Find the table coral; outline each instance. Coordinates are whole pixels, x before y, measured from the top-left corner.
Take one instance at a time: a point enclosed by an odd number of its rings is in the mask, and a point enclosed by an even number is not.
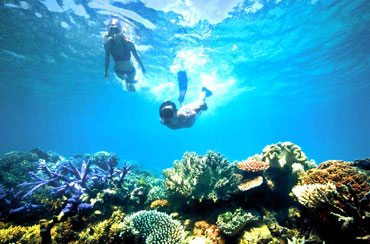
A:
[[[262,185],[263,181],[263,177],[261,176],[259,176],[253,179],[248,180],[238,185],[239,190],[242,191],[247,191],[251,189],[255,188],[261,185]]]
[[[208,151],[205,156],[199,156],[194,153],[185,153],[183,157],[180,161],[175,161],[174,168],[171,168],[161,171],[165,178],[165,182],[163,184],[170,194],[188,199],[195,199],[201,201],[207,199],[215,202],[221,199],[225,200],[229,198],[229,194],[234,192],[240,180],[240,179],[236,174],[234,165],[231,163],[220,154],[213,151]]]
[[[241,171],[254,172],[252,173],[262,172],[270,167],[270,166],[268,163],[264,162],[261,160],[244,160],[238,163],[238,169],[243,170]]]

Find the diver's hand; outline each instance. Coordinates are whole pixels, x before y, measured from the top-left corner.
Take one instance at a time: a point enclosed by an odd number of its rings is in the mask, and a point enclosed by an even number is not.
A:
[[[109,80],[109,76],[108,73],[105,73],[104,78],[105,76],[106,80]]]

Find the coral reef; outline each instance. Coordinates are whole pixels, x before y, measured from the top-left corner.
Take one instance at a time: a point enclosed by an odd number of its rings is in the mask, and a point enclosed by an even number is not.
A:
[[[180,161],[175,161],[174,168],[170,168],[162,171],[165,178],[164,186],[171,195],[182,197],[188,200],[193,199],[199,200],[201,202],[204,200],[211,200],[215,202],[219,200],[224,200],[229,199],[230,195],[229,194],[234,192],[239,182],[239,177],[236,176],[234,166],[227,159],[223,159],[222,155],[213,151],[209,151],[203,157],[193,153],[185,153],[183,157]]]
[[[156,209],[160,207],[164,207],[168,205],[168,201],[166,200],[157,200],[153,201],[150,205],[151,210],[152,209]]]
[[[272,200],[276,203],[279,203],[279,208],[286,207],[290,204],[289,194],[295,185],[303,180],[307,170],[317,167],[313,160],[309,161],[306,156],[302,151],[300,147],[290,142],[279,142],[279,143],[270,145],[265,147],[261,155],[261,160],[271,166],[268,169],[264,171],[263,176],[266,183],[270,190],[269,197]]]
[[[253,227],[249,229],[250,230],[244,232],[243,236],[240,241],[239,244],[248,244],[265,243],[269,243],[273,238],[270,231],[267,226],[265,224],[258,227]]]
[[[366,175],[361,173],[352,166],[354,164],[347,162],[335,160],[332,160],[321,163],[316,169],[309,170],[303,179],[303,184],[316,184],[314,183],[324,184],[327,182],[332,182],[337,188],[340,193],[343,185],[344,184],[350,184],[355,191],[358,197],[361,198],[368,192],[370,191],[369,182],[368,184]]]
[[[270,165],[270,167],[278,168],[282,168],[290,166],[294,163],[298,163],[302,164],[306,168],[311,168],[308,162],[306,155],[302,152],[300,147],[290,142],[279,142],[279,143],[266,146],[263,150],[262,155],[262,160]]]
[[[255,188],[261,185],[262,185],[263,181],[263,177],[261,176],[259,176],[255,178],[250,180],[245,181],[238,185],[238,189],[241,191],[247,191],[251,189]]]
[[[16,185],[32,180],[28,173],[30,171],[36,170],[39,164],[39,157],[34,153],[10,152],[5,154],[0,157],[0,182],[3,186],[5,188],[9,189],[15,187]]]
[[[0,222],[0,243],[83,243],[180,244],[266,243],[270,244],[295,243],[368,243],[370,232],[370,195],[368,159],[358,160],[352,163],[334,160],[325,162],[318,166],[308,159],[298,146],[288,141],[267,146],[260,155],[256,154],[244,161],[231,163],[220,154],[210,150],[203,156],[192,153],[185,153],[182,159],[174,162],[174,167],[162,171],[164,178],[154,177],[151,173],[123,162],[119,164],[117,155],[101,151],[94,154],[75,155],[67,160],[57,154],[36,149],[28,153],[11,152],[0,157],[0,178]],[[19,172],[1,168],[13,162]],[[171,215],[156,210],[165,211]]]
[[[124,220],[119,228],[121,233],[120,236],[124,239],[128,239],[132,236],[135,241],[135,243],[139,243],[143,242],[149,244],[179,244],[183,242],[185,237],[185,233],[183,228],[179,222],[173,219],[167,214],[153,210],[149,211],[140,211],[129,216],[124,218]]]
[[[9,243],[30,244],[37,244],[39,243],[40,235],[39,236],[40,231],[39,226],[35,225],[27,227],[21,226],[14,226],[12,225],[4,228],[0,228],[0,243]]]
[[[190,243],[195,243],[216,244],[224,244],[225,242],[220,233],[220,228],[215,225],[211,225],[209,224],[205,221],[198,221],[194,223],[193,235],[194,234],[196,238],[195,239],[191,238],[190,239]]]
[[[354,160],[353,165],[353,166],[358,167],[365,170],[370,170],[370,158],[365,158],[367,159],[362,159]]]
[[[244,160],[238,163],[238,169],[243,170],[241,171],[254,172],[252,173],[262,172],[270,167],[271,166],[267,163],[260,160],[255,160],[247,159],[249,160]]]
[[[324,200],[326,195],[327,196],[332,195],[337,193],[336,187],[333,183],[329,182],[329,183],[324,184],[320,184],[298,185],[294,187],[293,187],[292,191],[293,195],[297,198],[298,202],[305,206],[309,208],[313,207],[317,207],[321,205],[321,204],[325,204]]]
[[[334,237],[340,243],[351,242],[351,240],[360,239],[370,234],[370,230],[366,227],[370,225],[370,194],[369,187],[366,176],[354,168],[351,163],[340,161],[326,161],[316,169],[309,170],[304,178],[303,185],[294,186],[292,193],[297,199],[309,212],[311,217],[320,225],[324,235],[329,231],[336,231],[341,234]],[[326,236],[326,239],[334,238]]]
[[[244,211],[244,210],[240,208],[238,209],[237,209],[233,212],[227,212],[222,214],[218,216],[216,224],[224,234],[231,236],[237,235],[236,234],[240,231],[249,223],[254,221],[258,221],[260,218],[259,214],[255,212],[249,211]]]
[[[113,243],[120,242],[119,233],[119,225],[125,215],[120,211],[118,210],[112,213],[111,217],[103,221],[89,225],[86,229],[79,234],[79,243],[93,244],[104,243]]]

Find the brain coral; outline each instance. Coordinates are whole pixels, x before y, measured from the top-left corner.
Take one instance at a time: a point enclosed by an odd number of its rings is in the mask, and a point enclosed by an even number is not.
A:
[[[230,193],[234,192],[240,180],[240,179],[235,173],[236,167],[220,154],[213,151],[208,151],[205,156],[199,156],[194,153],[185,153],[183,157],[180,161],[175,161],[174,168],[171,168],[161,171],[165,178],[165,182],[163,184],[169,193],[173,195],[183,197],[189,199],[195,199],[201,202],[205,199],[214,201],[215,202],[220,199],[228,199]]]
[[[121,237],[125,238],[133,235],[136,243],[155,244],[179,244],[183,243],[185,235],[184,229],[181,224],[177,221],[173,219],[168,215],[164,213],[158,212],[154,210],[150,211],[143,210],[124,218],[124,220],[121,226]]]
[[[330,161],[327,161],[319,165],[317,169],[308,170],[303,179],[303,184],[313,184],[317,183],[321,184],[325,184],[329,182],[333,183],[337,188],[340,193],[343,184],[350,184],[355,191],[359,198],[363,197],[370,189],[369,185],[367,182],[366,175],[362,174],[356,170],[356,168],[352,167],[352,163],[341,161],[334,160]]]

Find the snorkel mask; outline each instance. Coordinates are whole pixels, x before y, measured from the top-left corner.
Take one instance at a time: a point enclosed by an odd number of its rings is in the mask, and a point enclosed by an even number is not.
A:
[[[107,27],[109,35],[110,36],[115,37],[121,34],[122,33],[122,29],[120,23],[118,19],[112,19],[110,23]]]
[[[160,116],[162,123],[167,124],[168,124],[173,117],[176,112],[177,111],[176,106],[173,102],[169,101],[166,101],[162,103],[159,110]]]

